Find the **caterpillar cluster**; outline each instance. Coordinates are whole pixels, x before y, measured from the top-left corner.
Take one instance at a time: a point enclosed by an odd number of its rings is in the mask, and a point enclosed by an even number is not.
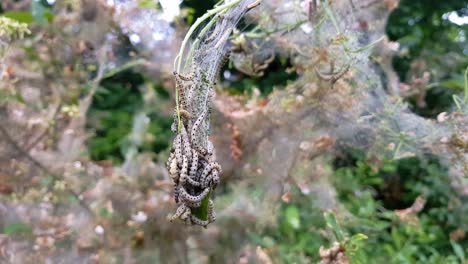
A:
[[[189,105],[191,105],[191,99],[192,90],[196,86],[194,74],[187,76],[183,76],[174,71],[176,82],[176,86],[179,92],[179,97],[180,107],[179,112],[181,121],[179,124],[179,118],[175,115],[172,129],[176,133],[167,166],[170,175],[174,183],[174,197],[178,207],[176,211],[169,219],[171,221],[178,219],[194,225],[206,226],[210,223],[215,221],[216,217],[213,201],[209,198],[207,219],[201,219],[192,214],[193,210],[202,206],[202,201],[216,188],[220,181],[221,166],[214,159],[212,143],[206,137],[206,148],[199,142],[201,136],[208,137],[201,130],[202,125],[207,119],[209,115],[209,108],[205,109],[197,116],[189,111]]]
[[[216,7],[217,12],[209,23],[200,32],[189,51],[188,56],[184,58],[185,39],[180,52],[175,62],[178,66],[174,74],[178,96],[177,100],[178,106],[174,116],[174,122],[171,130],[176,134],[170,156],[166,166],[174,183],[174,197],[178,207],[175,213],[168,219],[172,221],[178,219],[194,225],[206,226],[215,220],[214,204],[209,196],[220,182],[221,166],[215,161],[214,148],[208,137],[209,133],[210,100],[214,93],[213,86],[222,66],[229,58],[230,49],[225,53],[229,37],[238,22],[246,12],[259,5],[261,0],[242,0],[234,2],[227,1]],[[191,62],[191,71],[186,75],[181,75],[179,71],[186,72]]]

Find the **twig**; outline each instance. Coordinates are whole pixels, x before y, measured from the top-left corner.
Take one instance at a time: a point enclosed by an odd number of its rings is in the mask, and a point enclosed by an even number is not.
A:
[[[234,1],[218,6],[211,10],[207,11],[203,16],[198,18],[195,22],[190,28],[185,37],[183,41],[179,52],[174,61],[174,71],[181,73],[181,69],[183,56],[185,49],[185,47],[191,36],[194,32],[201,24],[203,22],[213,15],[216,15],[214,19],[202,30],[203,34],[219,17],[219,15],[233,6],[239,3],[242,0],[234,0]],[[175,92],[176,102],[176,109],[178,122],[177,128],[180,133],[181,123],[180,115],[179,94],[177,88]],[[190,50],[189,56],[191,56],[191,52]],[[194,47],[194,45],[191,46]]]
[[[247,9],[250,10],[256,7],[261,4],[261,1],[263,0],[257,0],[257,1],[247,6]]]
[[[464,78],[465,83],[464,84],[464,99],[465,105],[468,105],[468,66],[465,71]]]
[[[28,144],[24,144],[27,145],[22,148],[27,152],[36,146],[45,136],[49,130],[49,127],[46,127],[39,135],[37,138],[30,143]],[[62,105],[63,104],[59,103],[56,108],[53,115],[52,120],[56,120],[55,119],[57,116]]]
[[[27,152],[22,148],[19,145],[9,134],[4,127],[0,125],[0,133],[1,133],[3,137],[9,144],[13,146],[13,148],[28,160],[35,166],[51,177],[55,180],[62,180],[60,179],[62,178],[55,174],[42,164],[34,158]],[[67,189],[67,191],[77,199],[82,207],[91,214],[93,214],[93,212],[92,211],[84,201],[79,198],[79,195],[72,190],[71,189]]]

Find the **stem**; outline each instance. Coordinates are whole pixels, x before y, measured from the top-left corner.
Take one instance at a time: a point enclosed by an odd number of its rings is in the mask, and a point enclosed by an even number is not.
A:
[[[400,150],[403,144],[403,140],[402,142],[401,138],[397,146],[393,156],[393,159],[397,159],[398,158],[400,154]]]
[[[458,110],[461,111],[462,109],[462,103],[460,97],[456,96],[458,95],[453,95],[452,97],[454,101],[454,103],[455,103]]]
[[[101,78],[101,79],[105,79],[113,76],[123,71],[133,67],[136,66],[145,64],[147,62],[144,60],[139,60],[141,59],[137,60],[131,61],[121,66],[111,70],[104,74],[103,75]]]
[[[52,177],[55,181],[64,180],[59,175],[54,173],[33,157],[16,142],[10,135],[4,127],[0,125],[0,132],[9,144],[13,146],[16,151],[35,166],[41,170],[46,174]],[[66,191],[73,196],[86,211],[91,215],[93,215],[93,212],[87,204],[80,198],[79,194],[72,189],[67,187]]]
[[[465,105],[468,105],[468,66],[465,71],[464,78],[465,82],[464,87],[464,101]]]
[[[224,13],[227,10],[223,10],[217,14],[213,18],[200,32],[199,35],[200,37],[204,35],[215,22],[218,21],[220,15]],[[190,59],[192,56],[193,52],[197,46],[200,41],[200,38],[196,38],[196,39],[192,44],[188,54],[186,58],[186,61]]]
[[[358,53],[366,50],[373,47],[374,46],[380,42],[385,38],[385,36],[381,36],[381,37],[365,46],[357,49],[355,50],[351,50],[346,47],[345,48],[346,51],[350,53]]]
[[[198,18],[195,22],[190,28],[185,37],[183,41],[179,52],[174,61],[174,66],[175,70],[180,73],[183,54],[188,41],[195,30],[203,22],[212,16],[230,8],[238,3],[242,0],[234,0],[234,1],[221,5],[217,6],[213,9],[208,11],[202,16]],[[176,108],[178,123],[178,130],[180,133],[181,127],[180,109],[179,100],[179,94],[177,88],[175,93],[176,99]],[[204,33],[209,28],[205,27],[202,31]],[[214,21],[209,24],[211,26]]]
[[[329,5],[328,1],[325,1],[324,8],[326,13],[332,22],[338,34],[341,34],[340,28],[336,19],[334,15],[329,6]]]
[[[191,26],[184,39],[181,46],[178,56],[176,57],[177,61],[177,71],[180,71],[182,59],[186,44],[197,27],[204,21],[213,15],[218,13],[231,7],[239,3],[242,0],[235,0],[231,2],[223,5],[221,5],[211,10],[207,11],[203,16],[198,18],[195,23]]]

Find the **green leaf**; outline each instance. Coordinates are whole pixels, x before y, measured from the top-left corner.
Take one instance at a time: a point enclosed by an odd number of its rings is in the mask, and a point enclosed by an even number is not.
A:
[[[274,247],[276,243],[275,244],[275,240],[271,237],[269,236],[265,236],[262,241],[263,242],[262,244],[263,246],[268,248],[270,247]]]
[[[138,3],[138,4],[140,8],[153,9],[158,9],[158,2],[153,0],[140,0]]]
[[[53,19],[54,16],[50,9],[51,8],[46,7],[39,1],[32,1],[31,6],[31,12],[34,23],[35,22],[39,24],[45,24],[50,23]]]
[[[32,228],[28,225],[24,223],[18,222],[20,223],[15,223],[5,226],[3,230],[3,233],[8,235],[17,234],[28,234],[32,233]]]
[[[357,233],[359,234],[354,235],[348,240],[346,242],[347,247],[353,252],[355,252],[359,250],[360,248],[360,242],[369,238],[365,235],[361,233]]]
[[[48,175],[48,176],[41,177],[40,182],[42,187],[46,188],[52,186],[52,185],[54,182],[54,178],[52,176]]]
[[[192,210],[192,214],[196,216],[198,218],[202,220],[206,221],[208,217],[208,207],[209,199],[211,195],[211,189],[207,196],[203,199],[200,207],[199,208],[195,208]]]
[[[402,238],[397,228],[393,227],[391,230],[391,236],[394,244],[397,250],[400,250],[402,247]]]
[[[349,240],[350,243],[356,243],[356,242],[368,239],[368,238],[365,234],[359,233],[357,234],[352,236]]]
[[[71,204],[77,204],[79,202],[78,198],[74,195],[71,194],[67,196],[68,202]]]
[[[15,20],[22,23],[31,24],[33,21],[33,17],[31,13],[30,12],[20,11],[8,11],[10,12],[6,12],[2,15],[4,16],[11,19]]]
[[[191,8],[186,8],[186,14],[187,14],[186,16],[187,24],[190,25],[192,24],[194,20],[194,16],[196,12],[195,9]]]
[[[456,105],[456,106],[459,111],[464,111],[462,110],[466,107],[465,106],[463,99],[461,98],[457,95],[453,95],[453,100]]]
[[[295,206],[288,206],[286,209],[285,215],[286,217],[286,221],[289,225],[295,229],[298,229],[300,226],[300,216],[299,209]]]
[[[461,260],[463,264],[465,260],[465,256],[463,248],[457,243],[453,240],[450,240],[450,242],[452,246],[454,252],[460,260]]]
[[[108,208],[101,208],[99,213],[100,215],[101,216],[105,218],[110,218],[112,217],[112,213],[108,210],[106,209]]]
[[[327,226],[332,230],[338,241],[343,241],[344,239],[344,234],[336,219],[335,215],[333,213],[325,212],[324,215],[325,221]]]
[[[0,90],[0,103],[8,102],[12,102],[25,103],[24,99],[23,98],[20,94],[8,92],[9,91],[4,91]]]
[[[464,86],[464,81],[461,77],[458,79],[454,79],[456,78],[446,80],[439,83],[438,82],[439,86],[441,86],[449,89],[462,90],[463,90]]]

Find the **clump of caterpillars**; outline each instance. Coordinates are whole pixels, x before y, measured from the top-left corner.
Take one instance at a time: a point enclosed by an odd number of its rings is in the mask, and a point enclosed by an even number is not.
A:
[[[213,145],[208,136],[211,98],[214,94],[213,87],[222,65],[229,59],[230,49],[226,49],[226,44],[233,29],[239,20],[246,12],[259,5],[261,0],[240,0],[236,5],[232,5],[230,1],[225,3],[225,10],[220,11],[222,6],[217,7],[219,13],[214,16],[215,22],[212,27],[200,30],[204,34],[197,36],[193,46],[193,54],[187,58],[184,66],[192,64],[188,76],[174,70],[176,89],[177,104],[172,131],[176,133],[167,166],[170,175],[174,183],[174,197],[178,207],[175,213],[169,217],[170,222],[178,219],[194,225],[206,226],[215,221],[216,217],[211,194],[220,183],[221,166],[216,162]],[[184,43],[176,60],[179,65],[177,69],[181,69],[180,65],[184,48]]]
[[[220,181],[221,166],[215,160],[213,149],[213,145],[206,134],[203,131],[203,124],[209,117],[209,107],[207,107],[197,116],[188,110],[192,98],[191,94],[196,86],[196,79],[193,74],[186,77],[174,71],[176,85],[179,95],[179,115],[175,114],[172,129],[176,133],[167,166],[171,177],[174,183],[174,197],[178,207],[176,211],[168,220],[172,221],[179,219],[195,225],[207,226],[210,223],[215,221],[216,217],[214,210],[213,200],[209,197],[212,191],[216,188]],[[193,211],[201,208],[203,199],[208,199],[207,214],[206,219],[202,219],[193,214]],[[206,137],[204,145],[199,141],[202,136]],[[206,99],[209,100],[211,96]]]

